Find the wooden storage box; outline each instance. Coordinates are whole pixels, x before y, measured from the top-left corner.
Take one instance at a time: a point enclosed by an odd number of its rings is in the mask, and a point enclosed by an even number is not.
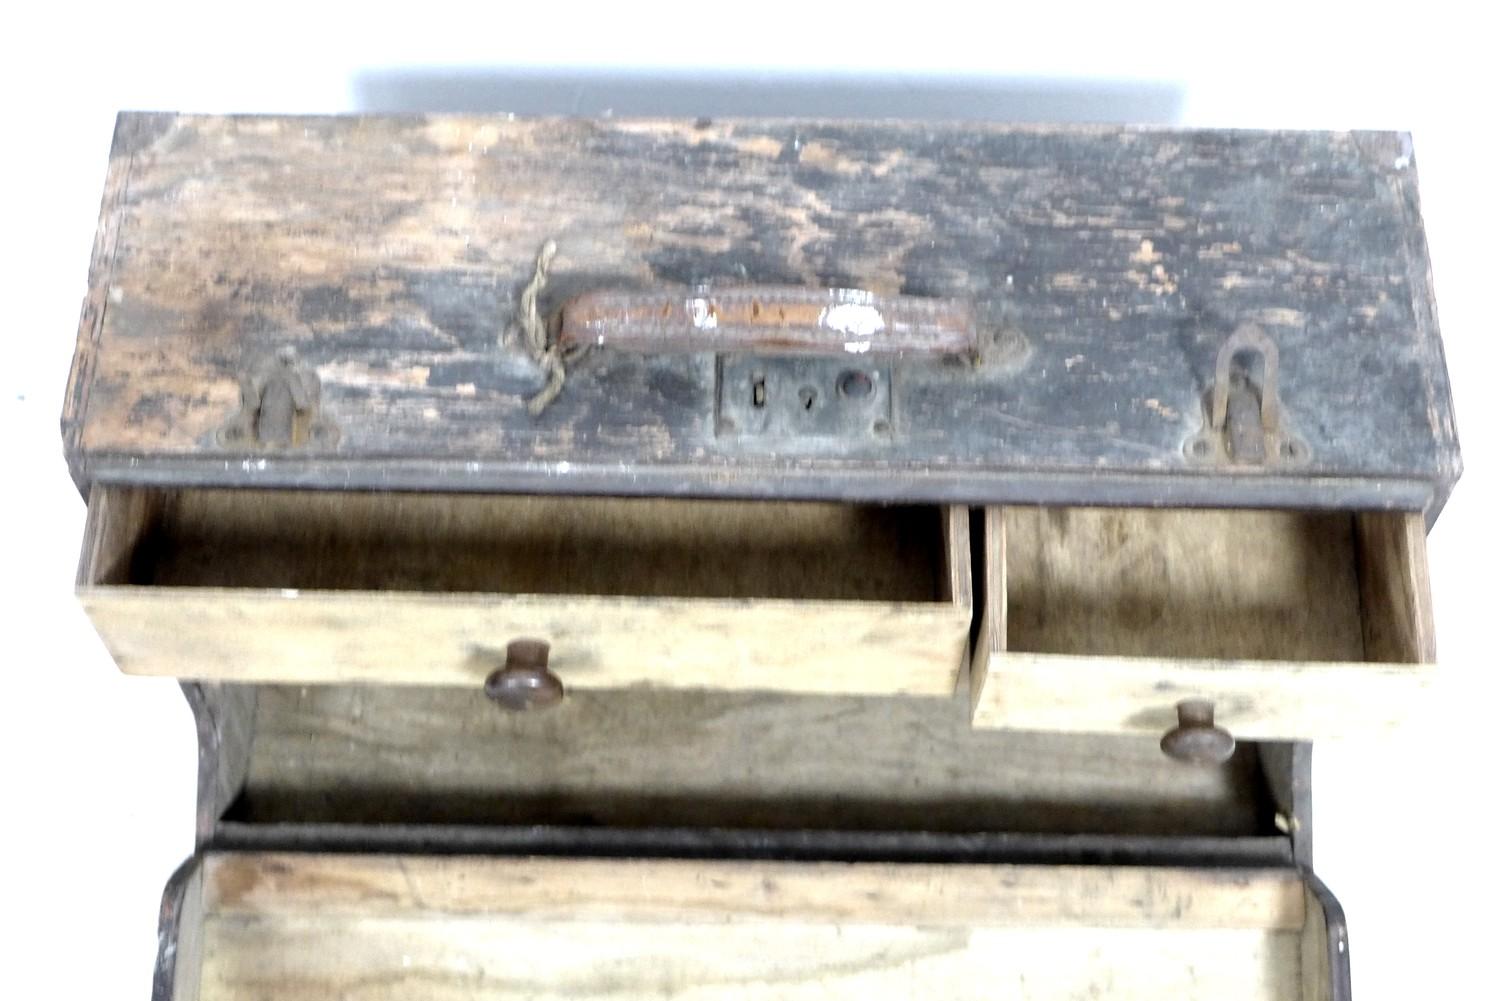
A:
[[[1460,471],[1409,145],[1401,135],[807,122],[589,121],[443,117],[268,118],[125,114],[119,120],[63,423],[66,455],[90,510],[78,579],[80,599],[123,671],[181,677],[200,727],[199,848],[166,893],[156,1001],[428,997],[1021,997],[1348,998],[1348,946],[1341,911],[1311,873],[1309,740],[1394,726],[1419,709],[1436,669],[1424,541]]]

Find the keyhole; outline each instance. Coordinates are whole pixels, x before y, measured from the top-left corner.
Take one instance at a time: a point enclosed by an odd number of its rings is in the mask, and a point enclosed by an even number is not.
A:
[[[815,405],[817,393],[813,387],[809,386],[803,386],[799,391],[798,397],[802,407],[806,411],[811,411]]]

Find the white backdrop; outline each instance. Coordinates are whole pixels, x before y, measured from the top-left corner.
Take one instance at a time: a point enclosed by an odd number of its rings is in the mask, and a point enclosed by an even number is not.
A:
[[[120,108],[208,111],[507,110],[523,113],[896,115],[906,117],[1128,121],[1238,127],[1401,128],[1413,131],[1444,332],[1468,470],[1430,541],[1443,688],[1423,721],[1393,739],[1319,745],[1315,757],[1316,866],[1350,913],[1355,993],[1361,1001],[1436,996],[1439,985],[1468,996],[1493,996],[1494,831],[1496,676],[1490,636],[1496,553],[1492,387],[1495,269],[1493,28],[1445,12],[1440,5],[1116,4],[1100,7],[925,2],[902,4],[554,4],[550,5],[357,4],[135,5],[8,12],[0,39],[0,167],[1,439],[6,457],[0,502],[8,537],[0,547],[0,797],[2,997],[147,998],[161,885],[191,847],[194,744],[190,716],[174,684],[119,677],[70,596],[84,509],[64,470],[57,427],[115,110]]]

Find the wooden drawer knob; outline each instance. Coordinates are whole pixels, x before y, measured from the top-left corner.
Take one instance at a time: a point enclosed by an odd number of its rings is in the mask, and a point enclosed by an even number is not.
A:
[[[560,679],[547,667],[551,647],[544,640],[520,639],[507,644],[505,664],[488,676],[485,683],[485,694],[507,709],[519,711],[547,708],[557,704],[563,699],[564,689]]]
[[[1188,699],[1177,703],[1178,725],[1165,734],[1160,743],[1162,751],[1175,760],[1195,764],[1222,764],[1232,756],[1236,745],[1234,737],[1226,730],[1214,723],[1214,703],[1205,699]]]

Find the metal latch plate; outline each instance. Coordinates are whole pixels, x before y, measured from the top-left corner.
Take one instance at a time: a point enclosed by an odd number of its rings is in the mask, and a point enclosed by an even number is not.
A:
[[[894,419],[891,366],[840,357],[772,357],[728,353],[717,358],[716,433],[719,437],[785,445],[836,442],[885,443],[892,438]]]

